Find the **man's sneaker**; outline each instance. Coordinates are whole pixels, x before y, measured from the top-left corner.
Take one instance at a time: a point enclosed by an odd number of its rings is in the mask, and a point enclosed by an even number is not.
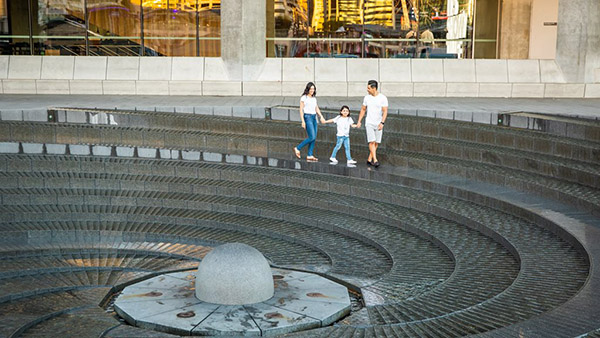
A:
[[[356,161],[351,159],[347,161],[347,164],[355,164],[358,162]]]
[[[338,160],[336,158],[332,157],[331,156],[330,160],[333,164],[337,164],[338,162]]]

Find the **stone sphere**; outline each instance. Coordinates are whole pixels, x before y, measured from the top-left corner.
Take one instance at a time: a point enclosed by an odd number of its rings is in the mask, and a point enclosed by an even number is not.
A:
[[[274,284],[271,269],[265,257],[256,249],[248,245],[240,243],[230,243],[216,247],[206,255],[199,265],[196,277],[196,285],[195,294],[198,299],[205,302],[228,305],[243,305],[261,302],[271,298],[274,293]]]

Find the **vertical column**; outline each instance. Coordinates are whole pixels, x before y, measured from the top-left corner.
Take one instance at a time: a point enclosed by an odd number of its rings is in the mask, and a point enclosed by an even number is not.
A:
[[[527,59],[529,55],[530,26],[531,10],[531,0],[506,0],[501,2],[501,25],[499,52],[499,58],[504,59]]]
[[[258,72],[265,58],[266,48],[266,0],[222,0],[221,5],[221,55],[229,73],[229,80],[237,81],[248,80],[253,80]]]
[[[594,70],[600,68],[600,14],[600,2],[597,0],[559,0],[558,25],[556,60],[560,66],[567,82],[589,83],[594,81]]]

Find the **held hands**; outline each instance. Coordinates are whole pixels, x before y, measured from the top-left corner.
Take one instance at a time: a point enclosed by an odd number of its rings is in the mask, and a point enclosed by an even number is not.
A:
[[[361,126],[361,122],[360,121],[354,125],[357,126],[354,128],[360,128]]]
[[[382,130],[384,126],[384,124],[383,123],[379,123],[378,128],[378,130]]]
[[[326,119],[325,121],[324,117],[321,116],[320,121],[320,123],[325,124],[326,123]]]
[[[358,128],[358,125],[356,124],[351,124],[351,127],[354,128]]]

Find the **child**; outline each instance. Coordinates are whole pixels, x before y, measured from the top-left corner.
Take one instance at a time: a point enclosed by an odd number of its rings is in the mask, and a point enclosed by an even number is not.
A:
[[[348,106],[345,105],[340,108],[340,115],[332,119],[327,120],[321,119],[321,122],[325,124],[328,123],[336,123],[337,127],[337,142],[335,148],[334,148],[330,158],[330,161],[334,164],[338,163],[336,158],[336,154],[343,144],[346,152],[347,164],[356,164],[357,162],[352,159],[350,153],[350,146],[349,135],[350,127],[356,128],[356,125],[351,117],[349,117],[350,112]]]

